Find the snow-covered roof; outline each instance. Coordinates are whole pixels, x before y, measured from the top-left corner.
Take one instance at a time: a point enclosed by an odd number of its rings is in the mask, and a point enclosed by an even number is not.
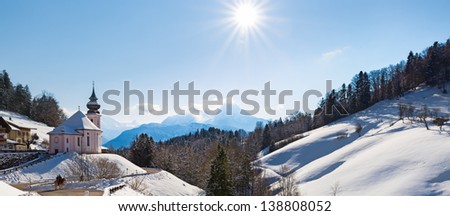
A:
[[[42,142],[45,139],[49,140],[48,139],[48,134],[46,134],[54,129],[55,128],[51,127],[50,127],[43,123],[34,121],[29,118],[29,117],[12,112],[8,111],[0,110],[0,118],[4,119],[5,120],[11,118],[13,122],[25,127],[36,128],[35,131],[33,128],[32,133],[36,133],[39,137],[38,142]],[[5,123],[9,125],[9,124],[5,122]]]
[[[80,111],[78,111],[74,114],[68,119],[52,131],[47,134],[81,134],[76,130],[95,130],[100,131],[100,129],[93,123],[87,118],[87,116]]]
[[[13,130],[19,130],[18,128],[26,129],[35,130],[36,130],[36,128],[28,127],[29,126],[20,125],[20,123],[15,122],[12,120],[5,119],[6,122],[10,125]]]
[[[18,144],[19,142],[13,140],[7,139],[7,143],[10,144]]]
[[[17,128],[11,124],[10,125],[8,121],[6,121],[11,129],[12,130],[19,131],[21,130]]]
[[[8,117],[0,116],[3,127],[7,127],[11,129],[10,130],[20,131],[20,129],[30,129],[36,130],[36,128],[34,128],[27,126],[24,125],[19,122],[14,121],[12,117],[6,118]]]

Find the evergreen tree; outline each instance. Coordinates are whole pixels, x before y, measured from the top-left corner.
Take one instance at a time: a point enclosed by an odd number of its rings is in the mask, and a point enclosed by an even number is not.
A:
[[[359,111],[364,109],[368,107],[370,102],[371,97],[370,86],[370,82],[368,76],[366,72],[360,71],[359,74],[354,77],[353,81],[356,88],[355,90],[356,106],[356,110],[354,111]]]
[[[350,113],[354,113],[355,111],[355,107],[356,99],[354,89],[352,84],[349,84],[347,87],[347,102],[348,106],[347,109]]]
[[[318,128],[324,125],[325,125],[325,110],[326,100],[322,98],[320,102],[319,103],[318,108],[315,109],[313,116],[312,127],[313,129]]]
[[[405,81],[407,84],[405,87],[405,89],[410,89],[417,86],[419,83],[419,81],[417,75],[415,66],[416,62],[416,57],[412,51],[411,50],[409,54],[408,54],[406,66],[405,71]]]
[[[63,111],[59,106],[58,102],[53,96],[49,94],[44,92],[42,96],[34,98],[31,105],[30,118],[36,121],[45,123],[49,126],[55,127],[62,123],[66,118],[66,116]]]
[[[370,83],[368,74],[365,72],[363,73],[362,86],[362,91],[360,97],[360,102],[362,106],[361,109],[365,109],[365,108],[369,107],[371,98],[371,85]]]
[[[3,110],[10,110],[10,106],[13,95],[13,85],[9,77],[9,74],[4,69],[2,73],[0,73],[0,109]]]
[[[337,97],[339,102],[344,106],[344,108],[348,110],[347,97],[347,87],[345,83],[343,83],[341,87]]]
[[[381,72],[380,83],[380,101],[381,101],[387,98],[387,91],[388,89],[386,87],[386,72],[384,71]]]
[[[426,63],[426,72],[425,70],[427,84],[433,86],[437,85],[439,83],[438,76],[440,72],[441,68],[441,62],[442,54],[442,49],[439,43],[435,42],[432,47],[430,47],[427,53]]]
[[[134,140],[131,145],[130,152],[130,161],[137,165],[137,166],[144,167],[153,167],[153,154],[155,147],[154,141],[153,138],[144,133],[143,133],[138,136]]]
[[[405,91],[409,90],[409,89],[405,87],[408,85],[402,85],[403,75],[400,64],[398,65],[392,69],[393,71],[393,77],[391,82],[391,86],[387,89],[391,89],[391,95],[390,99],[391,99],[398,96],[402,96]]]
[[[16,112],[20,114],[28,116],[30,115],[31,107],[31,94],[29,90],[28,86],[23,87],[20,83],[14,88],[14,93],[11,98],[10,109],[11,111]]]
[[[265,148],[270,146],[272,143],[271,131],[270,130],[269,124],[266,124],[263,131],[262,144],[262,149],[266,149]]]
[[[233,194],[240,195],[250,195],[251,193],[251,185],[253,170],[252,166],[252,162],[249,155],[246,151],[246,149],[242,150],[243,149],[239,149],[237,150],[241,152],[239,153],[235,153],[232,155],[230,155],[230,162],[235,161],[232,165],[232,169],[233,182],[235,186],[235,193]]]
[[[226,154],[223,148],[219,144],[216,158],[212,161],[210,171],[210,175],[207,184],[207,195],[214,196],[228,196],[232,195],[233,188],[233,184],[232,184],[230,172],[228,159]]]
[[[327,94],[325,102],[325,124],[327,124],[334,121],[339,118],[339,112],[341,112],[337,109],[336,92],[333,88],[333,90]]]
[[[446,43],[446,45],[444,51],[444,58],[443,56],[444,62],[443,61],[444,67],[444,77],[442,80],[443,84],[444,82],[443,88],[443,92],[446,93],[448,92],[448,89],[446,89],[446,85],[450,80],[450,39],[448,39]]]
[[[386,99],[393,99],[394,92],[393,89],[394,89],[393,86],[393,81],[389,81],[387,84],[386,97]]]

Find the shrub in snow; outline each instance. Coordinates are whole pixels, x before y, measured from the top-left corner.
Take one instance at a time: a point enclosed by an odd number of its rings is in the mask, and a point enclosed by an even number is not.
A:
[[[355,127],[355,132],[358,133],[359,138],[361,135],[362,128],[361,124],[357,123]]]

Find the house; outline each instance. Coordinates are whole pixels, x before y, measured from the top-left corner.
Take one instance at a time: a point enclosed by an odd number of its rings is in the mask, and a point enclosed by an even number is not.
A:
[[[28,150],[28,145],[31,141],[31,130],[36,130],[36,128],[32,128],[21,125],[17,123],[10,117],[0,117],[0,150],[17,151],[24,150]]]
[[[100,122],[100,118],[101,116],[99,110],[100,106],[97,102],[97,99],[94,88],[93,88],[90,100],[87,104],[88,112],[85,114],[80,111],[78,111],[48,134],[50,143],[49,148],[49,154],[55,154],[63,152],[76,152],[80,154],[100,154],[102,151],[102,134]]]

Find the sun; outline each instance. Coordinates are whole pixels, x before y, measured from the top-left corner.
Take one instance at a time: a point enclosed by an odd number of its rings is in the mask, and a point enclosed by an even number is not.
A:
[[[246,29],[255,27],[258,23],[260,18],[260,12],[259,12],[257,7],[251,2],[241,2],[240,4],[236,5],[234,12],[234,17],[233,17],[236,24],[241,28]]]
[[[234,6],[233,4],[232,17],[234,23],[240,30],[244,32],[257,28],[261,21],[262,17],[262,13],[260,8],[255,2],[255,1],[248,0],[246,1],[238,1]]]
[[[261,41],[265,43],[267,38],[265,32],[269,30],[271,22],[273,18],[268,15],[269,14],[271,5],[269,5],[268,0],[228,0],[222,2],[225,7],[223,11],[224,16],[219,22],[226,31],[230,31],[228,39],[226,41],[227,46],[233,41],[237,41],[240,45],[244,44],[246,46],[250,44],[256,45],[255,44]]]

